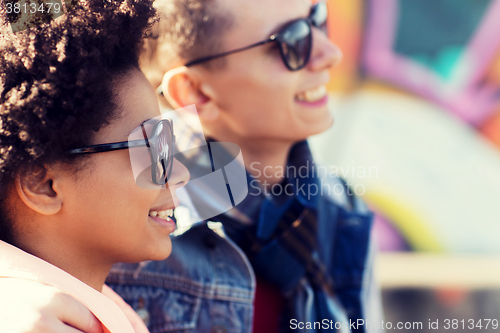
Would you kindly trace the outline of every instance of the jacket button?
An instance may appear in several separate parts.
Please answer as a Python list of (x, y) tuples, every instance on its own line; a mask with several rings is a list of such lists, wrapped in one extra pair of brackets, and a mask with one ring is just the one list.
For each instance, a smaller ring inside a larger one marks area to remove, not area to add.
[(150, 315), (148, 311), (145, 309), (144, 300), (141, 296), (138, 301), (138, 308), (136, 311), (136, 312), (138, 315), (143, 321), (146, 326), (150, 325), (149, 324), (150, 319)]
[(147, 310), (142, 308), (143, 309), (140, 309), (136, 310), (137, 315), (141, 318), (145, 325), (148, 326), (149, 324), (150, 319), (150, 315), (148, 311)]
[(227, 333), (227, 329), (225, 327), (217, 325), (217, 326), (212, 327), (211, 331), (209, 332), (214, 333)]
[(204, 235), (203, 242), (206, 247), (210, 249), (214, 249), (217, 245), (217, 236), (211, 232)]

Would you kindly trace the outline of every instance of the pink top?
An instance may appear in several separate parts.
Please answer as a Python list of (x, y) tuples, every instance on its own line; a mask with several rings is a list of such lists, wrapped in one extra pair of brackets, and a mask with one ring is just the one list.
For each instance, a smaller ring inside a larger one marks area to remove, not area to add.
[(7, 243), (0, 241), (0, 278), (20, 278), (35, 281), (55, 287), (68, 294), (72, 295), (89, 309), (101, 322), (105, 332), (116, 333), (135, 333), (134, 329), (125, 315), (118, 305), (101, 293), (59, 268), (39, 258), (25, 252)]

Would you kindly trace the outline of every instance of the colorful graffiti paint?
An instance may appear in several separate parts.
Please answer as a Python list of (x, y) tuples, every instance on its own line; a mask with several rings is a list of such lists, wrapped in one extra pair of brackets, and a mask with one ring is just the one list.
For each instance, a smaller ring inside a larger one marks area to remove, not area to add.
[(370, 0), (368, 4), (364, 50), (362, 62), (367, 75), (395, 85), (437, 103), (464, 120), (474, 125), (479, 125), (492, 114), (498, 98), (498, 86), (484, 80), (489, 66), (493, 62), (500, 47), (500, 0), (437, 0), (432, 2), (415, 0)]

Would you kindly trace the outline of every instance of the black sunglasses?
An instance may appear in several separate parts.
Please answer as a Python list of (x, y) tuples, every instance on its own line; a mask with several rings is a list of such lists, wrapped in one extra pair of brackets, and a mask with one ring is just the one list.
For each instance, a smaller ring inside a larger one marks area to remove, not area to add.
[(310, 58), (312, 47), (312, 25), (326, 33), (327, 33), (327, 6), (325, 1), (321, 1), (311, 7), (311, 11), (309, 17), (294, 20), (285, 25), (280, 31), (272, 35), (267, 39), (247, 46), (215, 55), (199, 58), (186, 63), (185, 66), (188, 67), (214, 59), (222, 57), (268, 43), (275, 42), (278, 44), (283, 62), (289, 70), (294, 71), (304, 68), (307, 64)]
[(151, 133), (148, 138), (144, 124), (140, 125), (144, 139), (94, 145), (68, 150), (67, 154), (85, 154), (105, 152), (140, 147), (147, 147), (150, 152), (151, 162), (151, 177), (153, 182), (157, 185), (165, 185), (170, 177), (174, 158), (173, 157), (175, 138), (172, 121), (168, 119), (160, 119), (153, 127)]

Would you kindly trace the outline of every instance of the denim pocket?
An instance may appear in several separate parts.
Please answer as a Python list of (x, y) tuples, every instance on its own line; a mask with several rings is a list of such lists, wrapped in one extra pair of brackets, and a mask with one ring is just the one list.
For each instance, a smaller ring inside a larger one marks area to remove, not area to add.
[(120, 296), (138, 312), (143, 314), (146, 313), (149, 319), (147, 325), (151, 333), (176, 332), (181, 332), (195, 328), (198, 320), (202, 301), (201, 297), (197, 297), (180, 291), (145, 285), (128, 285), (108, 283)]

